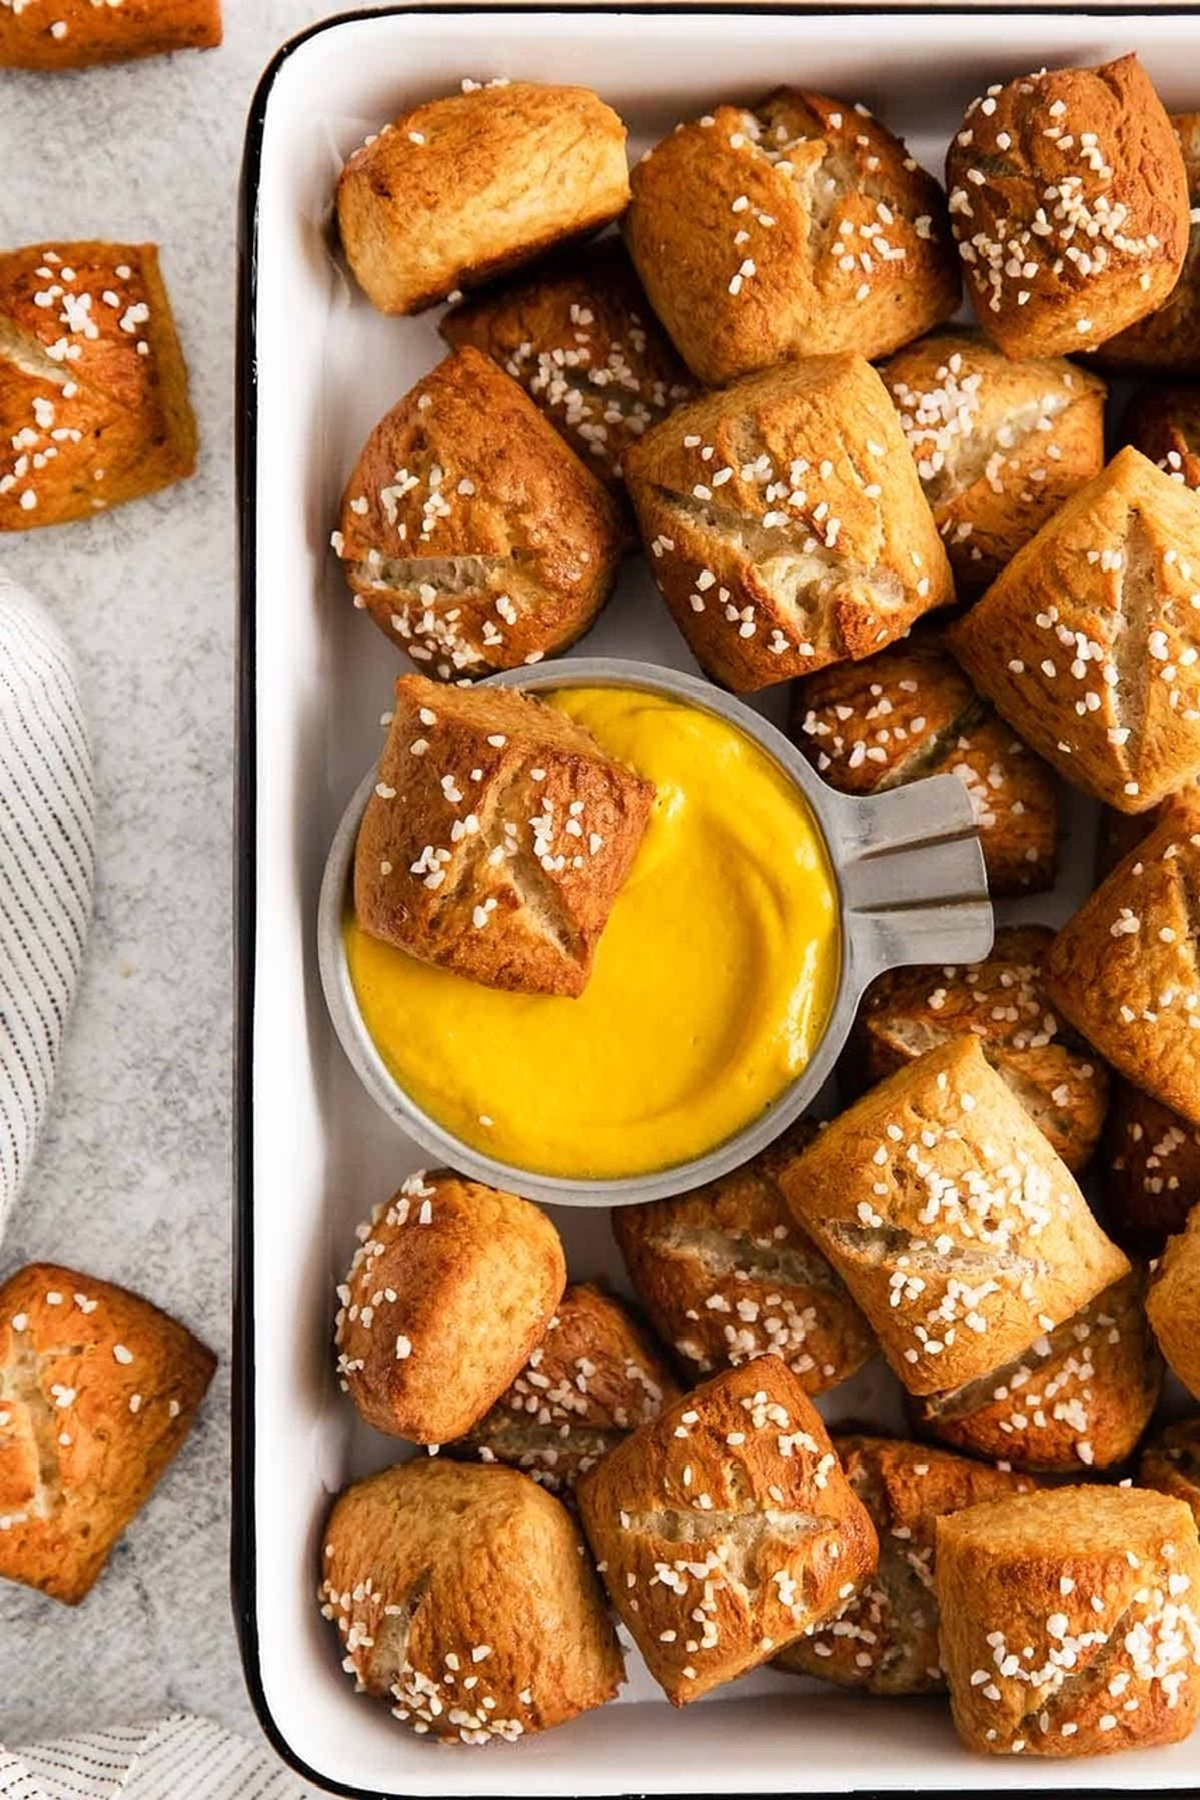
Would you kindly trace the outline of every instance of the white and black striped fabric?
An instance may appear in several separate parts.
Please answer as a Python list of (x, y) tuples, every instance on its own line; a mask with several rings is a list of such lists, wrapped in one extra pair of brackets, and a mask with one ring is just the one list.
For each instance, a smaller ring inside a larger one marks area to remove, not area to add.
[(32, 1160), (55, 1077), (62, 1039), (78, 982), (92, 901), (94, 804), (92, 766), (85, 722), (70, 651), (58, 627), (25, 591), (0, 571), (0, 1230)]
[(304, 1791), (285, 1770), (239, 1738), (208, 1720), (177, 1714), (154, 1725), (112, 1729), (10, 1752), (0, 1749), (0, 1800), (298, 1800)]

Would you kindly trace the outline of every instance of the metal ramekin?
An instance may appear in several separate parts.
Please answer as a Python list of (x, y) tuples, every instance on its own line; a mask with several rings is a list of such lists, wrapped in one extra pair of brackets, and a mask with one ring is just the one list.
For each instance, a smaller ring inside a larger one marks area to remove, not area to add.
[(722, 1176), (762, 1151), (808, 1107), (831, 1072), (867, 984), (884, 970), (904, 964), (970, 962), (987, 955), (993, 941), (993, 916), (970, 797), (957, 777), (945, 774), (869, 798), (849, 798), (828, 787), (781, 732), (740, 701), (701, 680), (666, 667), (612, 658), (572, 658), (504, 672), (490, 683), (533, 691), (580, 686), (613, 686), (638, 689), (687, 702), (732, 723), (767, 752), (797, 785), (820, 825), (839, 890), (841, 977), (824, 1033), (807, 1067), (757, 1119), (700, 1157), (628, 1179), (557, 1179), (489, 1157), (457, 1138), (416, 1105), (387, 1069), (362, 1020), (348, 970), (342, 930), (359, 823), (377, 777), (374, 767), (362, 779), (341, 820), (328, 857), (320, 894), (318, 921), (319, 967), (327, 1005), (340, 1042), (365, 1087), (390, 1118), (434, 1158), (473, 1178), (542, 1202), (596, 1207), (666, 1198)]

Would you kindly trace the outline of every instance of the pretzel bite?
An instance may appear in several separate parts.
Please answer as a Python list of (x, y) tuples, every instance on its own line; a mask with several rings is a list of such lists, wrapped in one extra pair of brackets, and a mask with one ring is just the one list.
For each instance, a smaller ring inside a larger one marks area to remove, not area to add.
[(777, 1184), (778, 1168), (815, 1135), (815, 1127), (802, 1123), (750, 1164), (699, 1189), (667, 1199), (613, 1209), (612, 1227), (636, 1293), (662, 1336), (688, 1366), (701, 1375), (769, 1353), (780, 1356), (809, 1395), (822, 1392), (851, 1377), (877, 1351), (874, 1336), (834, 1269), (790, 1214)]
[(868, 1509), (878, 1535), (880, 1554), (877, 1571), (833, 1620), (801, 1638), (775, 1659), (775, 1667), (883, 1696), (926, 1693), (944, 1688), (938, 1648), (938, 1618), (933, 1576), (935, 1519), (942, 1514), (1032, 1487), (1029, 1479), (921, 1445), (882, 1437), (852, 1435), (833, 1438), (850, 1486)]
[(623, 496), (623, 457), (629, 445), (698, 391), (695, 383), (653, 313), (620, 240), (606, 238), (555, 264), (466, 301), (444, 314), (438, 329), (453, 350), (469, 343), (492, 359), (527, 392), (590, 470)]
[(942, 1620), (941, 1645), (956, 1728), (969, 1750), (995, 1754), (1078, 1756), (1172, 1743), (1189, 1735), (1200, 1707), (1200, 1625), (1193, 1607), (1200, 1587), (1200, 1546), (1191, 1514), (1182, 1502), (1141, 1490), (1089, 1486), (1056, 1488), (989, 1502), (938, 1519), (936, 1527), (936, 1590)]
[(469, 1435), (450, 1450), (469, 1453), (486, 1463), (501, 1462), (520, 1468), (553, 1493), (570, 1494), (578, 1478), (639, 1425), (655, 1416), (682, 1391), (659, 1350), (625, 1306), (594, 1284), (568, 1285), (541, 1342), (531, 1351), (527, 1364)]
[(421, 1459), (396, 1465), (348, 1487), (337, 1497), (325, 1529), (318, 1600), (324, 1617), (335, 1623), (346, 1655), (343, 1665), (361, 1690), (389, 1701), (393, 1715), (419, 1734), (471, 1745), (513, 1741), (567, 1721), (614, 1698), (624, 1675), (622, 1657), (579, 1531), (563, 1504), (515, 1470)]
[(962, 1388), (928, 1398), (914, 1409), (922, 1430), (955, 1448), (1025, 1470), (1085, 1477), (1088, 1470), (1121, 1465), (1132, 1453), (1151, 1417), (1161, 1389), (1162, 1365), (1145, 1316), (1146, 1281), (1137, 1270), (1105, 1291), (1075, 1316), (1037, 1340), (1020, 1357)]
[(949, 565), (890, 399), (878, 375), (860, 356), (845, 354), (790, 362), (681, 407), (629, 450), (626, 475), (654, 576), (694, 655), (714, 678), (737, 691), (753, 691), (847, 658), (864, 658), (906, 633), (920, 615), (954, 597)]
[(1162, 823), (1121, 862), (1057, 935), (1043, 966), (1044, 983), (1054, 1004), (1115, 1069), (1190, 1122), (1200, 1125), (1200, 979), (1196, 966), (1194, 894), (1200, 875), (1200, 798), (1173, 806)]
[(1043, 891), (1055, 881), (1058, 800), (1051, 772), (976, 693), (958, 665), (933, 639), (917, 635), (858, 664), (839, 664), (798, 682), (792, 690), (790, 735), (826, 781), (844, 794), (873, 794), (939, 773), (957, 774), (971, 798), (991, 892), (996, 896)]
[(0, 1579), (24, 1584), (70, 1606), (83, 1601), (100, 1576), (108, 1557), (185, 1440), (217, 1365), (214, 1355), (183, 1326), (134, 1293), (60, 1265), (39, 1262), (17, 1270), (0, 1286)]
[(1193, 597), (1200, 574), (1200, 498), (1173, 481), (1132, 447), (1125, 447), (1099, 476), (1077, 491), (1019, 553), (969, 613), (949, 629), (948, 642), (970, 677), (1018, 732), (1073, 784), (1123, 812), (1145, 812), (1200, 772), (1200, 666), (1192, 641)]
[(0, 6), (0, 68), (20, 68), (48, 72), (92, 66), (189, 49), (207, 49), (221, 44), (222, 32), (220, 0), (121, 0), (121, 4), (97, 4), (95, 0), (12, 0)]
[(1112, 1236), (1132, 1253), (1157, 1254), (1168, 1236), (1182, 1229), (1192, 1205), (1200, 1198), (1200, 1129), (1129, 1082), (1119, 1078), (1114, 1084), (1113, 1099), (1106, 1124), (1102, 1154), (1097, 1164), (1106, 1224)]
[(1191, 223), (1187, 251), (1181, 275), (1162, 306), (1104, 343), (1095, 360), (1105, 368), (1121, 374), (1161, 372), (1171, 376), (1200, 374), (1200, 112), (1172, 115), (1171, 123), (1180, 144), (1187, 178)]
[(566, 1279), (564, 1254), (558, 1235), (546, 1215), (528, 1201), (444, 1171), (419, 1172), (407, 1178), (389, 1201), (377, 1207), (363, 1228), (345, 1282), (339, 1287), (335, 1334), (338, 1377), (364, 1419), (379, 1431), (434, 1445), (463, 1436), (503, 1394), (544, 1335), (562, 1297)]
[(975, 1036), (990, 1065), (1001, 1076), (1069, 1169), (1079, 1171), (1091, 1160), (1105, 1117), (1110, 1087), (1105, 1067), (1056, 1016), (1040, 986), (1041, 964), (1054, 935), (1047, 926), (1000, 927), (990, 956), (975, 966), (896, 969), (876, 979), (863, 998), (852, 1041), (866, 1082), (876, 1083), (930, 1049), (966, 1032)]
[(385, 313), (412, 314), (527, 262), (559, 244), (599, 228), (622, 213), (630, 197), (623, 123), (595, 93), (584, 87), (505, 81), (466, 85), (463, 91), (409, 109), (369, 138), (347, 159), (337, 185), (337, 221), (346, 259), (371, 301)]
[(1016, 1356), (1129, 1270), (1128, 1260), (1099, 1230), (1074, 1180), (1003, 1079), (990, 1068), (975, 1036), (957, 1036), (908, 1063), (829, 1124), (812, 1145), (781, 1170), (780, 1185), (793, 1212), (836, 1267), (877, 1333), (883, 1353), (909, 1392), (920, 1395), (956, 1388)]
[(1093, 349), (1163, 305), (1175, 286), (1187, 253), (1190, 225), (1188, 183), (1180, 146), (1171, 123), (1136, 55), (1128, 55), (1102, 67), (1045, 71), (994, 87), (971, 104), (947, 155), (946, 175), (950, 213), (970, 298), (985, 330), (1009, 357), (1041, 357)]
[(879, 1547), (869, 1514), (846, 1480), (821, 1420), (796, 1379), (777, 1357), (769, 1356), (718, 1375), (643, 1426), (583, 1477), (576, 1491), (583, 1524), (615, 1608), (672, 1704), (684, 1705), (763, 1662), (802, 1633), (830, 1618), (875, 1569)]
[(343, 495), (340, 526), (331, 539), (359, 607), (422, 668), (446, 681), (539, 661), (566, 648), (589, 628), (609, 595), (623, 543), (619, 512), (609, 492), (582, 463), (515, 381), (470, 345), (444, 359), (380, 421), (366, 443)]
[(590, 977), (596, 945), (640, 844), (654, 797), (654, 786), (606, 755), (586, 728), (533, 697), (503, 688), (459, 689), (409, 675), (397, 681), (393, 716), (374, 788), (359, 829), (354, 866), (354, 907), (362, 929), (411, 955), (490, 986), (527, 992), (579, 995)]
[(797, 89), (779, 88), (754, 108), (723, 105), (699, 120), (679, 127), (638, 163), (631, 176), (632, 200), (624, 225), (626, 240), (652, 304), (693, 372), (707, 385), (724, 385), (738, 376), (799, 357), (853, 350), (870, 359), (886, 354), (954, 313), (961, 293), (943, 193), (892, 134), (863, 108)]
[(976, 589), (989, 583), (1073, 491), (1100, 471), (1104, 462), (1104, 382), (1061, 358), (1013, 361), (994, 348), (977, 330), (956, 329), (936, 333), (900, 351), (880, 370), (894, 402), (958, 584)]
[[(187, 373), (154, 244), (45, 243), (0, 254), (0, 532), (63, 524), (141, 497), (194, 473), (197, 445), (196, 426), (189, 402)], [(0, 0), (0, 33), (11, 14)]]

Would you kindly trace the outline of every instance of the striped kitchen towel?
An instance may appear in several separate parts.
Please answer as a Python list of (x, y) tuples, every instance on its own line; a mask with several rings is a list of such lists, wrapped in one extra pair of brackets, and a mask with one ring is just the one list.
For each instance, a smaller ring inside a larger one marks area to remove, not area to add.
[(0, 1800), (299, 1800), (305, 1791), (279, 1764), (211, 1721), (177, 1714), (155, 1725), (112, 1729), (9, 1752), (0, 1749)]
[(70, 650), (56, 625), (25, 591), (0, 571), (0, 1232), (32, 1159), (54, 1082), (62, 1040), (80, 974), (93, 890), (93, 780), (87, 733)]

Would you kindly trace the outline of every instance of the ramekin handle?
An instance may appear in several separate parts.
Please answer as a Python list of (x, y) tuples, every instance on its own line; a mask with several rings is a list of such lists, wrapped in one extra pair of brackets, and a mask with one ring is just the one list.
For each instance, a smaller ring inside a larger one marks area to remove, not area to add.
[(879, 973), (901, 965), (974, 962), (989, 954), (995, 925), (971, 798), (957, 776), (946, 774), (867, 798), (841, 797), (836, 809), (836, 859), (840, 879), (846, 942), (846, 980), (858, 993)]

